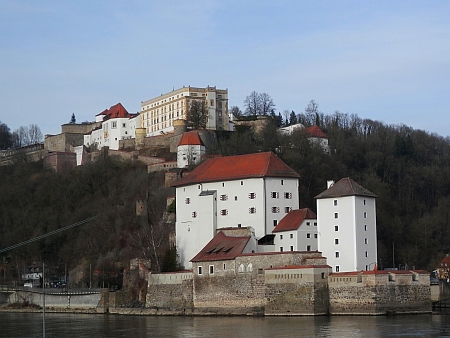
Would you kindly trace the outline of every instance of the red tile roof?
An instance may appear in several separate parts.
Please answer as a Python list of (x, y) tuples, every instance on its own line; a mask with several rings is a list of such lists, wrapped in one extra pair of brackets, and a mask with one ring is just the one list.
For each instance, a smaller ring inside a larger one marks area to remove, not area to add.
[(195, 130), (193, 131), (185, 132), (182, 136), (178, 145), (178, 146), (189, 145), (203, 145), (203, 143), (200, 138), (197, 131)]
[(351, 179), (347, 177), (342, 179), (336, 183), (332, 185), (332, 186), (315, 197), (316, 199), (329, 198), (348, 196), (358, 196), (377, 197), (377, 196), (357, 183)]
[(236, 237), (226, 236), (223, 232), (219, 232), (190, 262), (214, 261), (221, 260), (230, 260), (234, 259), (243, 252), (251, 236)]
[(310, 136), (308, 137), (324, 138), (328, 138), (326, 134), (317, 126), (313, 126), (308, 128), (304, 131)]
[(273, 233), (277, 232), (297, 230), (305, 219), (317, 219), (317, 215), (308, 208), (296, 210), (291, 210), (277, 225), (273, 230)]
[(441, 267), (450, 267), (450, 256), (447, 254), (441, 261)]
[(129, 114), (126, 109), (125, 109), (121, 103), (117, 103), (117, 104), (112, 106), (108, 109), (106, 109), (102, 112), (98, 114), (97, 115), (97, 116), (102, 115), (104, 115), (104, 120), (108, 119), (117, 118), (130, 118), (135, 116), (135, 114)]
[(266, 268), (265, 270), (275, 270), (292, 269), (298, 269), (317, 268), (332, 268), (328, 265), (292, 265), (288, 266), (282, 267)]
[(274, 177), (296, 178), (300, 175), (288, 166), (272, 152), (266, 152), (262, 153), (258, 153), (243, 155), (211, 158), (202, 163), (189, 174), (171, 185), (175, 187), (200, 183), (233, 180), (251, 178)]

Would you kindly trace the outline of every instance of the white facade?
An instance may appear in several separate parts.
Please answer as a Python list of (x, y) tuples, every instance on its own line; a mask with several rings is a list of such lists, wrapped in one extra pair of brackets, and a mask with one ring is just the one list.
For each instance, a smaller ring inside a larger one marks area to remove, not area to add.
[[(139, 115), (121, 114), (121, 117), (115, 117), (106, 110), (105, 112), (97, 115), (96, 118), (96, 122), (102, 122), (100, 127), (93, 130), (89, 133), (84, 135), (84, 145), (88, 147), (96, 143), (98, 150), (106, 146), (113, 150), (119, 150), (119, 141), (122, 140), (136, 137), (136, 129), (140, 124), (140, 119)], [(116, 105), (110, 108), (112, 109), (119, 105)]]
[(176, 207), (177, 213), (176, 230), (177, 248), (180, 259), (185, 268), (191, 268), (190, 260), (214, 237), (217, 228), (234, 227), (246, 227), (251, 226), (255, 231), (255, 235), (258, 239), (270, 233), (278, 223), (290, 210), (298, 208), (299, 203), (298, 192), (298, 178), (292, 178), (266, 177), (212, 182), (176, 187)]
[(328, 264), (332, 267), (333, 272), (347, 272), (373, 269), (377, 261), (376, 211), (375, 202), (375, 197), (353, 195), (349, 196), (324, 198), (317, 199), (318, 243), (318, 249), (327, 259)]
[(228, 91), (211, 87), (201, 88), (188, 86), (178, 89), (146, 101), (141, 102), (141, 109), (140, 113), (141, 119), (140, 127), (146, 128), (147, 136), (155, 136), (168, 133), (172, 133), (174, 129), (173, 124), (175, 120), (181, 119), (185, 120), (188, 107), (192, 100), (200, 100), (205, 102), (208, 108), (208, 116), (206, 129), (217, 130), (229, 130), (228, 107)]
[(190, 165), (194, 165), (200, 162), (202, 158), (206, 153), (205, 146), (201, 145), (182, 145), (177, 147), (177, 168), (185, 168)]
[(305, 219), (297, 230), (290, 230), (278, 232), (276, 233), (274, 241), (275, 246), (275, 250), (280, 252), (291, 251), (318, 251), (318, 234), (317, 219)]

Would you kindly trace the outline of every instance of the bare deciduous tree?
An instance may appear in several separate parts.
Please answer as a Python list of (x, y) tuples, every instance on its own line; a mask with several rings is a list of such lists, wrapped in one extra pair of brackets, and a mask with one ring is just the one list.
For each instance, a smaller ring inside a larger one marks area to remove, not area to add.
[(258, 93), (254, 91), (244, 100), (245, 112), (246, 115), (267, 115), (271, 113), (275, 109), (275, 105), (271, 97), (266, 93)]
[(187, 114), (186, 118), (189, 126), (193, 128), (193, 129), (206, 128), (206, 124), (208, 119), (208, 109), (205, 101), (192, 100), (188, 107)]

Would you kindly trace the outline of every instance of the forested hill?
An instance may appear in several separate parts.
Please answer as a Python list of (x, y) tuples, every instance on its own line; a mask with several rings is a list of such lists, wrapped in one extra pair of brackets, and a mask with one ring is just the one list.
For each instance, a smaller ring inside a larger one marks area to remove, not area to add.
[(377, 225), (379, 268), (405, 266), (433, 270), (445, 254), (450, 252), (450, 140), (421, 130), (415, 130), (403, 125), (386, 125), (380, 122), (337, 112), (331, 116), (320, 113), (302, 114), (298, 115), (298, 121), (306, 126), (318, 125), (328, 136), (331, 149), (331, 155), (325, 154), (321, 148), (308, 142), (304, 133), (297, 132), (287, 137), (275, 133), (276, 125), (268, 126), (260, 137), (253, 137), (250, 131), (242, 130), (240, 135), (234, 135), (222, 144), (222, 150), (228, 155), (261, 150), (277, 151), (278, 155), (301, 175), (301, 190), (300, 199), (301, 207), (308, 207), (316, 211), (314, 196), (326, 189), (326, 181), (350, 177), (377, 195)]
[[(100, 156), (96, 162), (61, 174), (43, 168), (43, 162), (25, 163), (0, 167), (0, 249), (8, 247), (98, 215), (95, 220), (7, 252), (0, 255), (0, 259), (7, 257), (12, 267), (23, 273), (28, 264), (44, 262), (49, 266), (62, 268), (63, 276), (65, 264), (69, 270), (79, 266), (84, 266), (86, 279), (82, 285), (89, 285), (89, 267), (102, 274), (105, 282), (119, 274), (132, 258), (146, 258), (152, 261), (154, 269), (161, 269), (164, 263), (164, 257), (167, 250), (170, 229), (160, 222), (166, 208), (166, 197), (173, 194), (173, 190), (164, 187), (164, 177), (162, 173), (148, 174), (146, 166), (123, 161), (107, 156)], [(136, 216), (136, 201), (142, 201), (144, 207), (142, 215)], [(6, 275), (7, 280), (17, 280), (17, 275)], [(122, 284), (112, 280), (111, 284)]]
[[(318, 125), (328, 136), (332, 154), (325, 154), (321, 148), (308, 141), (304, 133), (296, 132), (287, 137), (276, 133), (276, 123), (269, 124), (260, 135), (254, 135), (250, 129), (243, 128), (219, 139), (219, 147), (210, 152), (230, 155), (272, 150), (300, 174), (300, 206), (316, 210), (314, 197), (326, 189), (326, 181), (350, 177), (377, 195), (378, 264), (380, 268), (405, 266), (433, 270), (445, 254), (450, 252), (450, 141), (441, 137), (401, 125), (394, 126), (343, 114), (326, 115), (316, 114), (299, 114), (299, 121), (307, 126)], [(148, 174), (145, 167), (124, 162), (102, 155), (97, 162), (62, 174), (43, 169), (41, 162), (19, 164), (0, 168), (0, 249), (96, 215), (102, 216), (92, 222), (17, 249), (9, 253), (17, 261), (43, 260), (68, 263), (73, 267), (85, 260), (97, 269), (105, 271), (119, 261), (124, 263), (135, 257), (151, 258), (155, 269), (162, 269), (169, 236), (166, 227), (158, 227), (166, 205), (166, 197), (175, 193), (163, 187), (163, 174)], [(143, 200), (148, 207), (145, 217), (136, 217), (136, 200)]]

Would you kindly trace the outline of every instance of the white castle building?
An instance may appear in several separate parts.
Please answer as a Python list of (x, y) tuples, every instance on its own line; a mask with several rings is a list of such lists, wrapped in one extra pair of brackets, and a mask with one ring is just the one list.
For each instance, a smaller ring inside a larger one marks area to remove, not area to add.
[(329, 182), (328, 189), (316, 196), (317, 201), (318, 249), (327, 259), (328, 264), (332, 267), (333, 272), (347, 272), (373, 269), (377, 261), (376, 209), (375, 200), (377, 196), (349, 178), (344, 178), (336, 183)]
[(187, 110), (192, 100), (204, 101), (208, 109), (208, 116), (206, 129), (217, 130), (229, 130), (228, 103), (228, 89), (217, 89), (209, 86), (204, 88), (187, 86), (151, 99), (141, 102), (140, 121), (140, 126), (146, 129), (148, 136), (153, 136), (174, 132), (173, 121), (180, 119), (186, 120)]
[(281, 219), (293, 209), (298, 209), (299, 203), (298, 192), (299, 184), (298, 180), (299, 175), (271, 152), (266, 152), (238, 156), (220, 157), (208, 159), (187, 175), (172, 185), (176, 188), (176, 208), (177, 212), (176, 231), (177, 250), (182, 264), (187, 268), (191, 267), (190, 261), (216, 234), (217, 228), (232, 227), (246, 227), (250, 226), (254, 229), (256, 238), (260, 239), (267, 234), (272, 236), (272, 230), (277, 226)]
[(317, 216), (309, 209), (299, 209), (299, 175), (271, 152), (208, 159), (171, 186), (176, 187), (176, 244), (181, 263), (187, 269), (192, 268), (191, 259), (212, 240), (220, 228), (252, 228), (259, 245), (255, 252), (320, 251), (327, 259), (334, 272), (347, 272), (373, 269), (377, 261), (377, 248), (375, 195), (349, 178), (342, 179), (317, 196)]
[(136, 128), (139, 128), (139, 114), (132, 114), (128, 113), (121, 103), (119, 103), (111, 107), (96, 115), (95, 122), (100, 124), (97, 128), (84, 135), (84, 145), (88, 147), (92, 145), (96, 145), (98, 149), (106, 146), (114, 150), (119, 150), (119, 141), (128, 138), (135, 138), (136, 132)]

